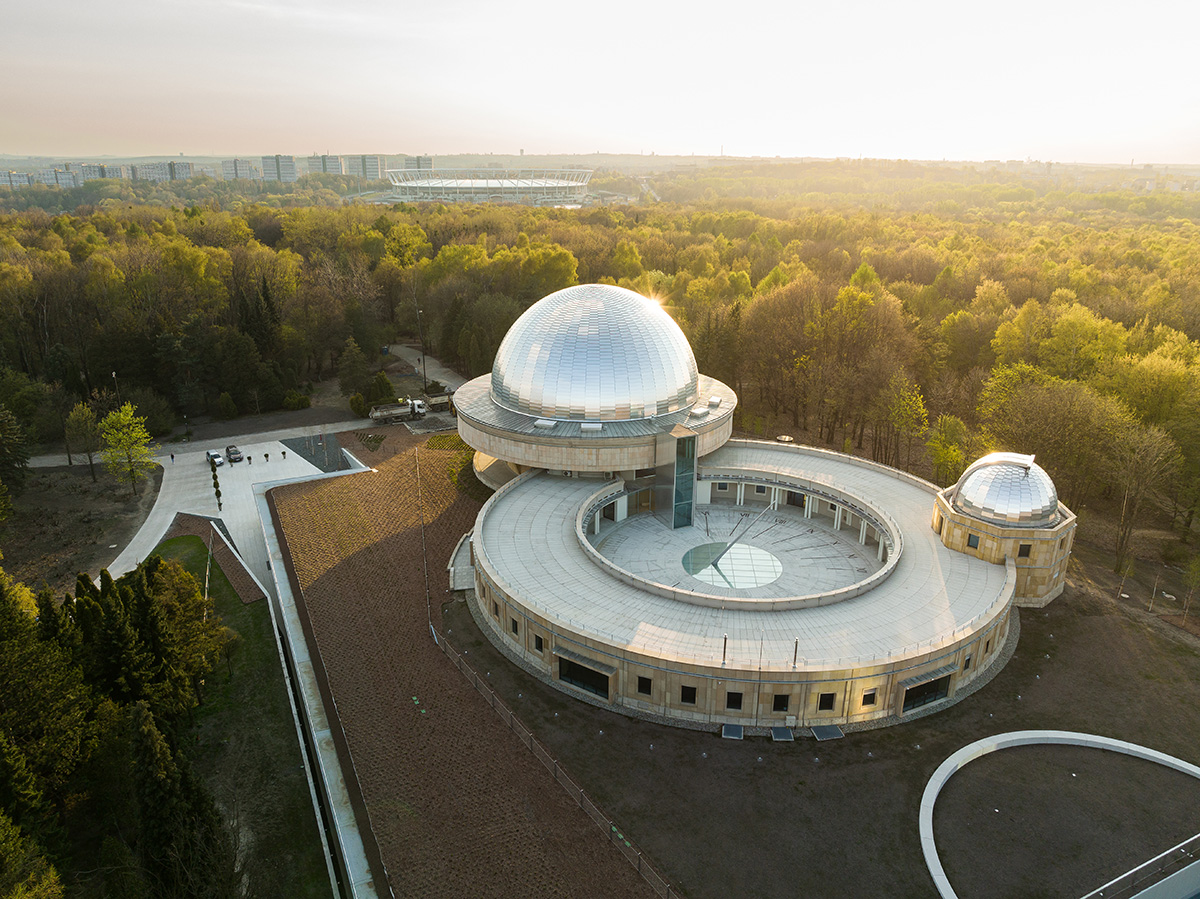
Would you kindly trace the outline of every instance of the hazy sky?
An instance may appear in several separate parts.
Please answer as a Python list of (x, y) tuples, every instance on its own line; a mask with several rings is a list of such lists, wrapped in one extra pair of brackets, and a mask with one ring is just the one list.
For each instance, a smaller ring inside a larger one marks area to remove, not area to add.
[(33, 0), (4, 0), (0, 81), (7, 89), (0, 121), (0, 153), (63, 155), (390, 153), (631, 153), (878, 157), (925, 159), (1035, 159), (1059, 161), (1200, 163), (1200, 78), (1192, 49), (1200, 31), (1200, 4), (1180, 2), (922, 2), (824, 0), (819, 3), (653, 2), (535, 2), (311, 0), (124, 0), (119, 4), (61, 0), (51, 8)]

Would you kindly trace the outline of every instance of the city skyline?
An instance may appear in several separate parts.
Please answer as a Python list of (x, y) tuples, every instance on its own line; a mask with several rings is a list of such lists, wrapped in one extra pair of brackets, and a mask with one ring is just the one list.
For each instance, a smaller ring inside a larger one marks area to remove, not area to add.
[(357, 0), (334, 7), (307, 1), (284, 5), (276, 0), (221, 0), (212, 7), (135, 0), (119, 19), (100, 6), (65, 0), (51, 30), (27, 0), (5, 17), (13, 41), (0, 63), (0, 77), (15, 86), (0, 132), (0, 154), (56, 156), (257, 156), (263, 153), (512, 154), (626, 154), (945, 159), (1035, 159), (1068, 163), (1200, 163), (1200, 83), (1162, 35), (1191, 33), (1200, 23), (1200, 10), (1152, 2), (1132, 16), (1124, 6), (1018, 2), (983, 15), (943, 1), (902, 7), (871, 1), (848, 8), (808, 4), (738, 14), (712, 3), (678, 10), (618, 1), (596, 11), (523, 1), (499, 11), (470, 0), (396, 10)]

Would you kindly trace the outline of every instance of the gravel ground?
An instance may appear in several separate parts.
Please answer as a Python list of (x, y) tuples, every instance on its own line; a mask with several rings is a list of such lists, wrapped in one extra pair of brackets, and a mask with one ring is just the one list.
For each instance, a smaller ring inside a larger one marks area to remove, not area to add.
[[(397, 896), (431, 897), (638, 897), (652, 895), (646, 885), (430, 640), (429, 623), (441, 626), (440, 603), (447, 593), (445, 563), (460, 536), (471, 527), (479, 505), (456, 491), (447, 476), (459, 453), (421, 448), (423, 438), (389, 433), (385, 443), (367, 455), (379, 472), (281, 488), (275, 494), (279, 511), (353, 758), (378, 844)], [(428, 581), (437, 602), (427, 605), (421, 537), (429, 556)]]

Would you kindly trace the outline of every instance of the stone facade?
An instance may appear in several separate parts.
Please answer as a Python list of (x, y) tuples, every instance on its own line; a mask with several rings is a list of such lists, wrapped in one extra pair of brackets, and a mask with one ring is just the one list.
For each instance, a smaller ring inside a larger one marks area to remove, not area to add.
[(1004, 564), (1009, 558), (1015, 563), (1017, 576), (1014, 605), (1035, 608), (1043, 607), (1062, 593), (1075, 532), (1076, 517), (1065, 505), (1059, 504), (1058, 523), (1050, 527), (1005, 527), (977, 519), (953, 507), (947, 495), (949, 491), (944, 489), (937, 495), (931, 525), (948, 548), (997, 564)]

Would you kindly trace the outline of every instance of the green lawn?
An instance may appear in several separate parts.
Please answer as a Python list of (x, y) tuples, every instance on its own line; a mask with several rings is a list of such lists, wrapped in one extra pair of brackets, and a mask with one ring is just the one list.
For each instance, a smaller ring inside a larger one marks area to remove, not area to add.
[[(236, 816), (257, 896), (267, 899), (327, 899), (332, 895), (318, 829), (273, 633), (267, 599), (244, 605), (215, 561), (210, 572), (209, 587), (218, 615), (241, 637), (228, 666), (223, 659), (207, 680), (204, 704), (196, 710), (193, 764), (227, 814)], [(199, 537), (185, 536), (163, 541), (155, 551), (165, 558), (177, 559), (194, 575), (203, 590), (207, 547)]]

